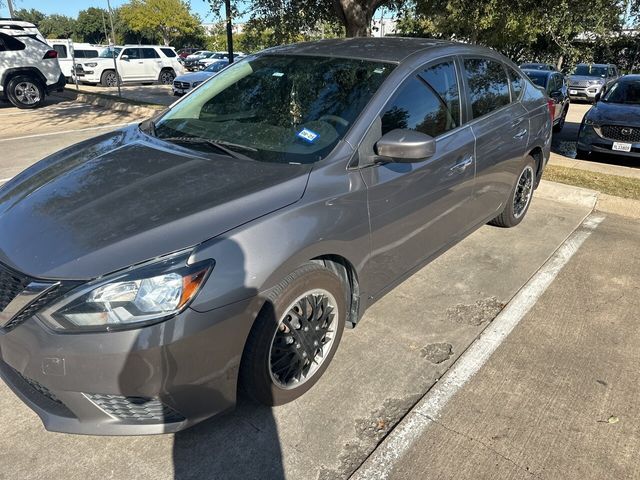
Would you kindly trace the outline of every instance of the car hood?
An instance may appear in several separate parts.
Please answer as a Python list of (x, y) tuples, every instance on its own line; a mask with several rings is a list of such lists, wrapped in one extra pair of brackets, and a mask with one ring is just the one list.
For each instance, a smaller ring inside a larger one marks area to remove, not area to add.
[(605, 83), (605, 79), (601, 77), (586, 76), (580, 75), (571, 75), (569, 78), (569, 83), (573, 82), (582, 81), (596, 81), (599, 83), (603, 84)]
[(202, 82), (206, 80), (215, 74), (214, 72), (207, 72), (201, 71), (177, 76), (174, 81), (186, 82), (190, 83), (197, 82)]
[(601, 124), (621, 125), (630, 126), (640, 126), (640, 105), (619, 104), (602, 102), (598, 102), (595, 106), (591, 108), (586, 116), (596, 123)]
[(164, 254), (193, 246), (252, 220), (298, 201), (304, 192), (312, 166), (255, 162), (209, 153), (202, 153), (160, 141), (144, 134), (135, 125), (70, 147), (39, 162), (0, 188), (0, 262), (33, 277), (45, 279), (91, 279)]

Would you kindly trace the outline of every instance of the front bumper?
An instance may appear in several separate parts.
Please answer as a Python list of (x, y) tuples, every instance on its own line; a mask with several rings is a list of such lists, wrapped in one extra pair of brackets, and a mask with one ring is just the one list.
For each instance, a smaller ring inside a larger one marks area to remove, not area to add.
[(253, 298), (204, 313), (189, 309), (166, 322), (135, 330), (105, 333), (59, 334), (51, 332), (33, 316), (12, 330), (0, 334), (0, 375), (14, 392), (39, 415), (46, 429), (52, 431), (81, 434), (110, 435), (158, 434), (178, 431), (233, 407), (236, 401), (237, 375), (245, 342), (256, 314), (257, 299)]
[(602, 88), (602, 85), (597, 84), (585, 87), (573, 86), (570, 85), (568, 88), (570, 100), (585, 100), (594, 101), (597, 94), (601, 92)]
[[(627, 157), (640, 157), (640, 142), (633, 143), (629, 142), (624, 142), (607, 138), (599, 135), (592, 125), (581, 125), (578, 136), (577, 149), (587, 153), (601, 153), (624, 156)], [(631, 143), (631, 152), (626, 152), (613, 150), (613, 146), (614, 142)]]

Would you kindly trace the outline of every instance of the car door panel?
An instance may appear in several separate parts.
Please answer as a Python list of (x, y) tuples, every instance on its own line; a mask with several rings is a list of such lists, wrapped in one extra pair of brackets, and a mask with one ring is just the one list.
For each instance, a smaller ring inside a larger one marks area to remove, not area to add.
[[(119, 74), (124, 81), (137, 81), (144, 78), (144, 65), (141, 57), (139, 48), (125, 48), (123, 51), (118, 62), (118, 66)], [(127, 60), (123, 59), (124, 55), (128, 57)]]

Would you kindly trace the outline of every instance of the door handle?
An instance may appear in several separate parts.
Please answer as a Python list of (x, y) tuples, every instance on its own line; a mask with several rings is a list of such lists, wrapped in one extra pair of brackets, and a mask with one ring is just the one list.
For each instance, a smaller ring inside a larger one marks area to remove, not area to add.
[(516, 139), (522, 139), (527, 133), (527, 129), (523, 129), (516, 134), (515, 134), (513, 138)]
[(449, 171), (449, 175), (452, 175), (457, 173), (461, 173), (465, 171), (467, 167), (469, 167), (473, 162), (473, 156), (471, 155), (467, 155), (461, 160), (450, 168)]
[(513, 121), (512, 120), (511, 127), (513, 128), (521, 124), (523, 120), (524, 119), (520, 118)]

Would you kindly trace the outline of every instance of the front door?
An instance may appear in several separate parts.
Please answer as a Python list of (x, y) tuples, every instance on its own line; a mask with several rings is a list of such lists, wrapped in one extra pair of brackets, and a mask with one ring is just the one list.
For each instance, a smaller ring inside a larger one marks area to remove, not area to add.
[(119, 74), (123, 81), (138, 81), (144, 78), (144, 63), (140, 53), (140, 48), (125, 48), (122, 53), (119, 60), (118, 65)]
[(460, 89), (454, 61), (450, 59), (421, 68), (403, 83), (384, 109), (367, 136), (359, 152), (360, 160), (373, 155), (375, 142), (384, 134), (395, 129), (413, 129), (436, 138), (436, 153), (431, 157), (415, 163), (396, 163), (392, 161), (362, 168), (361, 172), (368, 189), (368, 195), (371, 235), (371, 256), (367, 266), (367, 278), (371, 279), (370, 292), (381, 293), (397, 279), (415, 268), (456, 239), (469, 226), (468, 204), (472, 196), (474, 180), (474, 138), (470, 128), (461, 125)]

